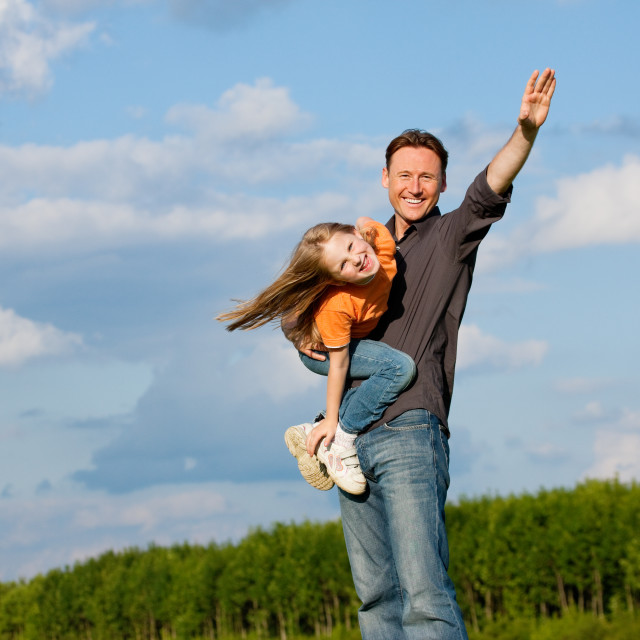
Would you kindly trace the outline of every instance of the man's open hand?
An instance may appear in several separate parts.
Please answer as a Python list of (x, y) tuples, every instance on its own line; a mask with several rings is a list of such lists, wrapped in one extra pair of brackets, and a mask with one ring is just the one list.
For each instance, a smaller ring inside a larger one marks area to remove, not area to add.
[(540, 76), (538, 70), (533, 72), (526, 86), (523, 97), (518, 121), (524, 130), (537, 130), (546, 120), (549, 110), (550, 104), (556, 85), (555, 71), (547, 67)]

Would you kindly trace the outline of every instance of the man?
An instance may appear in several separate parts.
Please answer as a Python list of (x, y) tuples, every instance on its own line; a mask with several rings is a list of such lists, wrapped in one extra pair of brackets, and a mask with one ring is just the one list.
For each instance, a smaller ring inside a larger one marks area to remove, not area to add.
[[(387, 225), (397, 242), (397, 273), (389, 300), (389, 308), (371, 337), (411, 355), (417, 366), (417, 379), (370, 429), (355, 440), (361, 468), (368, 481), (368, 491), (359, 497), (340, 491), (342, 522), (356, 590), (363, 603), (358, 616), (364, 640), (436, 639), (443, 640), (468, 638), (448, 572), (449, 553), (443, 512), (449, 481), (448, 416), (453, 385), (458, 333), (471, 283), (478, 246), (493, 222), (501, 218), (509, 201), (513, 181), (525, 163), (541, 125), (545, 122), (556, 83), (554, 70), (547, 69), (540, 75), (535, 70), (526, 85), (517, 125), (512, 137), (471, 185), (460, 208), (441, 216), (436, 203), (446, 188), (447, 153), (437, 137), (412, 129), (390, 142), (381, 178), (395, 213)], [(318, 354), (302, 347), (301, 352), (321, 360)], [(352, 389), (346, 391), (342, 404), (348, 403)]]

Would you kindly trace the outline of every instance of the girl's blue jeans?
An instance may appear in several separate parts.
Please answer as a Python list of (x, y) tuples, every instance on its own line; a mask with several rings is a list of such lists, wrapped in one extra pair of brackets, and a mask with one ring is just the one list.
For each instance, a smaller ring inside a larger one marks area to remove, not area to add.
[[(364, 380), (361, 385), (352, 389), (344, 397), (340, 407), (339, 418), (342, 429), (349, 434), (359, 434), (382, 416), (386, 408), (395, 401), (399, 394), (410, 385), (416, 374), (415, 362), (406, 354), (378, 341), (362, 339), (351, 340), (349, 347), (350, 362), (348, 378)], [(301, 353), (300, 358), (305, 366), (312, 372), (327, 376), (329, 369), (329, 355), (322, 351), (327, 358), (323, 361), (315, 360)]]

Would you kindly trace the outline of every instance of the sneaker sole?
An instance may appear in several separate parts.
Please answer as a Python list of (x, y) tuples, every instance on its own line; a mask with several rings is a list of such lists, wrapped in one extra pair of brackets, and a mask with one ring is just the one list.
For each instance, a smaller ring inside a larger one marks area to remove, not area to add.
[(297, 459), (299, 471), (307, 483), (317, 489), (325, 491), (330, 489), (334, 486), (334, 482), (329, 475), (325, 465), (319, 461), (316, 457), (309, 456), (306, 450), (306, 439), (303, 434), (296, 427), (291, 427), (286, 430), (284, 438), (287, 446), (291, 454)]

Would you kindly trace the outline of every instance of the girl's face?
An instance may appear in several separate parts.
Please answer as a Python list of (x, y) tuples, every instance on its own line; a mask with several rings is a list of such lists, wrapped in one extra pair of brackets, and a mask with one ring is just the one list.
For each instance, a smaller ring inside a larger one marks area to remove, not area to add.
[(358, 232), (354, 231), (353, 233), (339, 232), (334, 234), (324, 245), (324, 257), (325, 263), (332, 277), (339, 282), (358, 284), (365, 284), (376, 274), (381, 266), (374, 250), (362, 237)]

